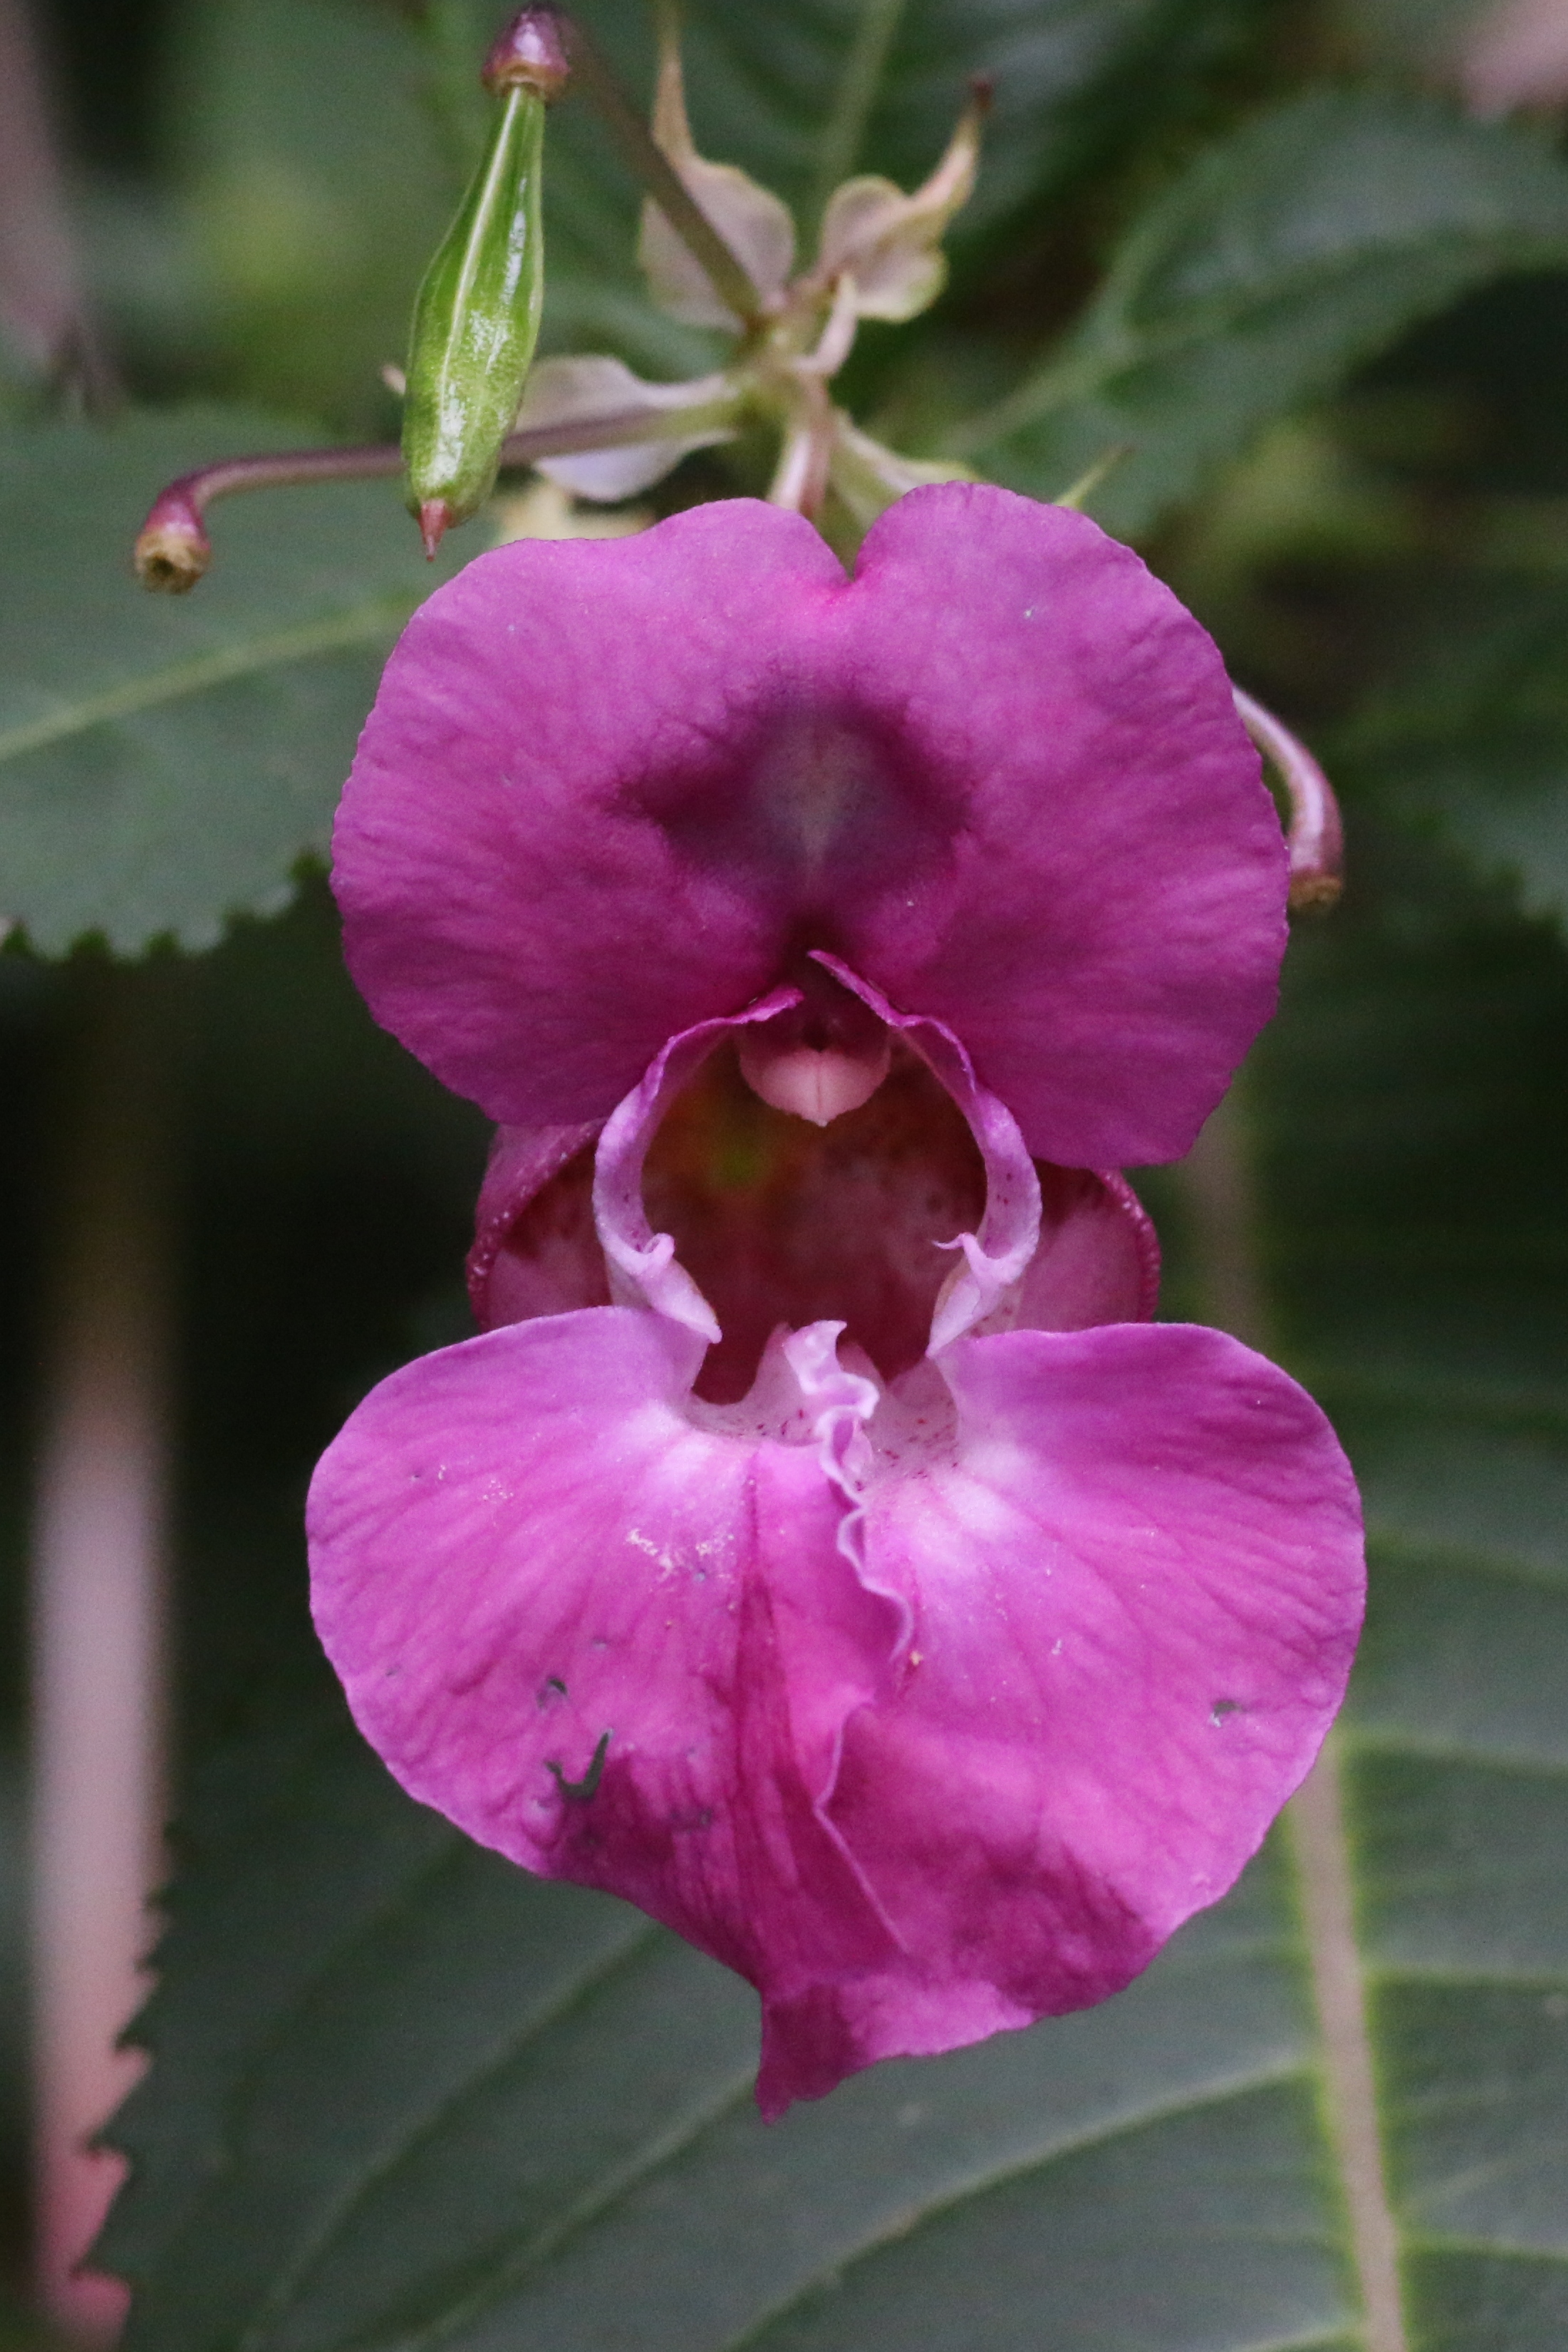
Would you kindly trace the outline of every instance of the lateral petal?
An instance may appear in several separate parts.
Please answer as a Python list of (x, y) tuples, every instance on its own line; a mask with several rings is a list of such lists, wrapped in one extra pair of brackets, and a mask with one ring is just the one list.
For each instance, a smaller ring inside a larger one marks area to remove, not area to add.
[(884, 1976), (838, 1994), (857, 2060), (951, 2047), (995, 2029), (1098, 2001), (1126, 1982), (1186, 1917), (1224, 1894), (1309, 1766), (1341, 1699), (1361, 1618), (1364, 1580), (1359, 1508), (1347, 1464), (1317, 1406), (1284, 1374), (1224, 1335), (1190, 1327), (1114, 1327), (1063, 1335), (1021, 1332), (958, 1343), (942, 1361), (959, 1409), (956, 1441), (873, 1485), (863, 1506), (866, 1557), (878, 1580), (908, 1594), (915, 1622), (900, 1696), (852, 1717), (829, 1810), (909, 1956)]
[(1113, 1167), (1162, 1160), (1185, 1152), (1273, 1006), (1285, 936), (1286, 856), (1281, 827), (1212, 641), (1139, 559), (1082, 516), (975, 484), (918, 489), (891, 507), (869, 533), (842, 615), (847, 661), (863, 714), (919, 745), (928, 792), (946, 775), (963, 811), (946, 849), (894, 891), (865, 895), (846, 915), (840, 954), (898, 1005), (939, 1018), (965, 1042), (981, 1082), (1009, 1106), (1035, 1155), (1064, 1166)]
[(613, 1307), (507, 1327), (406, 1366), (363, 1402), (318, 1466), (308, 1508), (315, 1620), (361, 1728), (408, 1791), (528, 1869), (622, 1894), (780, 2000), (836, 1971), (887, 1963), (894, 1942), (818, 1802), (832, 1783), (844, 1717), (886, 1691), (904, 1616), (898, 1602), (863, 1586), (839, 1540), (847, 1504), (810, 1443), (779, 1443), (742, 1425), (696, 1427), (684, 1411), (702, 1341), (663, 1317)]

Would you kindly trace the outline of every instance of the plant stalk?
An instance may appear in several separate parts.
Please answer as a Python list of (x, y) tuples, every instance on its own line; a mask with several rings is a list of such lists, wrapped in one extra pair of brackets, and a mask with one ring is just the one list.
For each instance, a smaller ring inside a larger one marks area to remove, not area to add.
[(745, 266), (695, 199), (627, 97), (602, 53), (579, 20), (566, 17), (574, 79), (589, 96), (627, 164), (707, 276), (718, 296), (747, 328), (755, 328), (765, 316), (764, 299)]
[[(389, 443), (255, 454), (220, 461), (177, 478), (159, 494), (136, 541), (133, 562), (144, 587), (179, 594), (191, 589), (209, 567), (213, 552), (204, 517), (212, 500), (243, 491), (400, 475), (404, 466), (401, 444)], [(528, 466), (540, 459), (677, 438), (732, 415), (735, 404), (727, 401), (663, 411), (638, 409), (529, 428), (507, 436), (498, 463), (503, 468)]]
[(108, 2343), (123, 2316), (125, 2294), (118, 2281), (80, 2270), (124, 2167), (89, 2143), (141, 2073), (141, 2059), (116, 2042), (143, 1997), (149, 1898), (162, 1873), (165, 1737), (164, 1573), (168, 1506), (171, 1313), (155, 1005), (147, 973), (95, 973), (86, 1036), (74, 1075), (54, 1277), (33, 1532), (32, 1622), (31, 1927), (34, 2042), (37, 2282), (44, 2310), (78, 2342)]

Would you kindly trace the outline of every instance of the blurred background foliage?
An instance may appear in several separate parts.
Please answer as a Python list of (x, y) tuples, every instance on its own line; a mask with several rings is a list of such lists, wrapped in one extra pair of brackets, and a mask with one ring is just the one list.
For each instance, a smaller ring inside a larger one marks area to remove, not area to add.
[[(32, 377), (18, 349), (0, 392), (0, 509), (10, 555), (0, 684), (0, 1898), (9, 1923), (19, 1874), (20, 1655), (31, 1385), (78, 1042), (110, 990), (138, 987), (175, 1080), (183, 1359), (178, 1573), (180, 1781), (198, 1774), (159, 2031), (171, 2084), (140, 2094), (127, 2131), (147, 2163), (116, 2258), (148, 2279), (140, 2343), (1052, 2347), (1351, 2346), (1296, 1925), (1277, 1853), (1113, 2010), (927, 2067), (883, 2070), (763, 2142), (729, 2078), (745, 2071), (750, 2011), (612, 1906), (538, 1909), (320, 1729), (298, 1515), (313, 1457), (362, 1391), (398, 1360), (466, 1330), (458, 1285), (485, 1132), (376, 1030), (345, 982), (321, 875), (325, 826), (386, 643), (428, 582), (390, 485), (285, 494), (218, 509), (215, 571), (187, 605), (138, 600), (124, 549), (142, 507), (167, 476), (223, 450), (396, 430), (382, 364), (401, 356), (413, 286), (450, 209), (481, 120), (473, 61), (495, 17), (478, 0), (46, 0), (36, 11), (57, 83), (85, 268), (127, 406), (92, 423)], [(953, 242), (947, 294), (913, 328), (867, 330), (841, 395), (861, 422), (910, 453), (961, 455), (1050, 497), (1112, 446), (1128, 449), (1092, 501), (1214, 628), (1239, 679), (1307, 734), (1342, 786), (1350, 887), (1331, 919), (1297, 929), (1282, 1007), (1243, 1086), (1258, 1196), (1255, 1241), (1283, 1358), (1333, 1411), (1356, 1454), (1375, 1528), (1375, 1603), (1350, 1722), (1350, 1791), (1413, 2341), (1436, 2352), (1546, 2352), (1568, 2335), (1568, 168), (1555, 116), (1482, 123), (1460, 106), (1468, 0), (692, 0), (686, 50), (699, 143), (769, 183), (808, 221), (851, 169), (914, 182), (942, 144), (967, 76), (994, 79), (981, 193)], [(632, 265), (634, 191), (574, 101), (551, 124), (547, 350), (612, 350), (649, 374), (695, 373), (716, 346), (653, 311)], [(483, 2019), (533, 1965), (541, 1983), (625, 1965), (629, 2008), (553, 2092), (561, 2049), (494, 2040), (450, 2055), (451, 2079), (389, 2079), (433, 1999), (413, 1958), (389, 1957), (374, 1905), (402, 1880), (439, 1885), (465, 1922), (436, 1999)], [(333, 2113), (407, 2110), (385, 2125), (426, 2151), (407, 2212), (371, 2191), (385, 2149), (348, 2134), (313, 2208), (275, 2126), (326, 2052)], [(0, 1947), (0, 2243), (20, 2309), (24, 2235), (19, 1948)], [(1165, 1312), (1222, 1317), (1224, 1281), (1199, 1202), (1178, 1174), (1145, 1184), (1168, 1248)], [(671, 2243), (728, 2195), (722, 2252), (627, 2319), (663, 2211)], [(296, 2006), (243, 1990), (215, 2022), (224, 1943), (265, 1916)], [(585, 13), (641, 90), (652, 64), (642, 0), (585, 0)], [(756, 452), (690, 459), (664, 504), (761, 485)], [(436, 2259), (419, 2214), (485, 2210)], [(384, 1862), (378, 1895), (313, 1836)], [(1019, 2249), (1054, 2229), (1071, 2254), (1040, 2273)], [(339, 1868), (340, 1916), (289, 1873)], [(353, 2001), (332, 2008), (342, 1951), (359, 1952)], [(665, 2202), (639, 2210), (627, 2183), (651, 2167)], [(703, 2051), (680, 2056), (679, 2020), (707, 2015)]]

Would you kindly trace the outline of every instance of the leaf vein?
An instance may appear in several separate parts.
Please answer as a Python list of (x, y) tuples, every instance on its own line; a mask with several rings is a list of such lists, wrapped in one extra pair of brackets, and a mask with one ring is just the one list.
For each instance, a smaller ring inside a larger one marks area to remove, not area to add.
[(1071, 2158), (1171, 2121), (1303, 2078), (1308, 2069), (1304, 2061), (1294, 2059), (1236, 2074), (1213, 2084), (1196, 2096), (1188, 2092), (1070, 2135), (1024, 2157), (977, 2170), (955, 2187), (893, 2214), (851, 2252), (825, 2259), (736, 2336), (727, 2338), (717, 2352), (752, 2352), (770, 2329), (814, 2294), (891, 2245), (909, 2240), (971, 2200)]
[(190, 699), (226, 683), (295, 662), (371, 643), (392, 634), (419, 601), (411, 595), (385, 595), (332, 614), (237, 641), (103, 689), (60, 709), (0, 732), (0, 765), (69, 739), (181, 699)]

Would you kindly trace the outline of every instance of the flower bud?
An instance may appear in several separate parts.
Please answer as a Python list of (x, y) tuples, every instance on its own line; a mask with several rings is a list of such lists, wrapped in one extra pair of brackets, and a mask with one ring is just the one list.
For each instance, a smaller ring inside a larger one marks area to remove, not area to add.
[(198, 505), (183, 477), (157, 499), (135, 543), (133, 560), (136, 574), (143, 586), (157, 593), (178, 594), (188, 593), (205, 573), (213, 553)]
[(414, 305), (402, 442), (411, 508), (420, 520), (427, 551), (433, 555), (444, 530), (475, 513), (494, 483), (503, 441), (512, 427), (536, 345), (543, 292), (541, 179), (545, 110), (566, 81), (566, 60), (553, 11), (524, 10), (493, 47), (483, 72), (486, 84), (500, 99), (500, 110), (484, 156), (455, 220), (425, 274)]
[(553, 8), (538, 7), (523, 9), (496, 39), (480, 74), (484, 86), (495, 96), (519, 86), (549, 103), (560, 95), (569, 79), (570, 69), (561, 25)]

